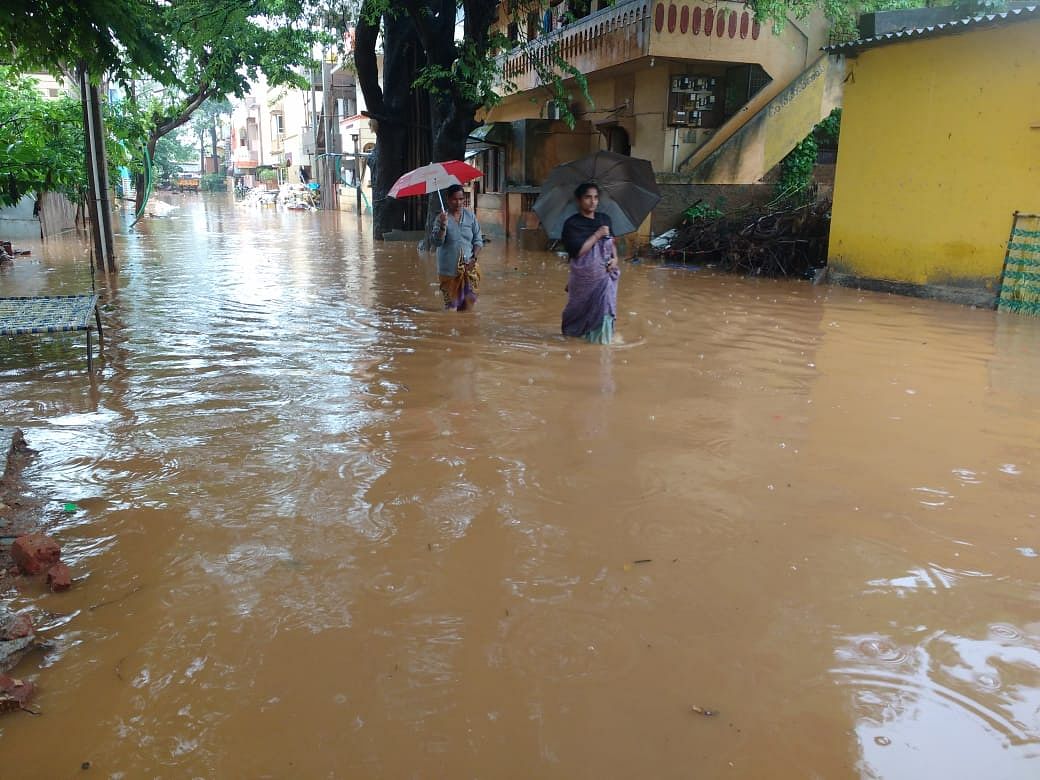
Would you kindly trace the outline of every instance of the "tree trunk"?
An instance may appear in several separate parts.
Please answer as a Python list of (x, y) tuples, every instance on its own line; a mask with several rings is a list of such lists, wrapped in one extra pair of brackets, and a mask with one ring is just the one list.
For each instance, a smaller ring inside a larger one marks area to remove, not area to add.
[[(418, 92), (411, 87), (417, 73), (430, 64), (452, 73), (459, 51), (455, 38), (456, 0), (408, 0), (394, 4), (406, 12), (382, 17), (384, 63), (381, 89), (375, 47), (378, 28), (368, 23), (372, 6), (365, 0), (355, 36), (355, 64), (370, 116), (377, 121), (377, 144), (372, 156), (374, 233), (378, 237), (392, 229), (422, 229), (426, 222), (428, 202), (439, 211), (437, 197), (408, 199), (405, 203), (388, 198), (386, 193), (399, 176), (413, 168), (434, 161), (464, 159), (468, 136), (479, 124), (474, 118), (481, 105), (467, 100), (465, 86), (450, 78), (442, 80), (436, 93)], [(498, 0), (464, 0), (465, 41), (475, 46), (477, 59), (488, 56), (491, 28), (498, 13)]]
[[(152, 166), (157, 142), (164, 136), (186, 123), (205, 100), (213, 96), (216, 87), (212, 83), (200, 87), (198, 91), (186, 99), (179, 113), (170, 116), (157, 118), (156, 122), (149, 134), (149, 138), (147, 146), (148, 154), (145, 161), (146, 166)], [(145, 201), (146, 178), (145, 174), (137, 174), (135, 178), (136, 184), (136, 192), (135, 211), (140, 215)]]
[(424, 64), (415, 28), (410, 18), (402, 13), (383, 16), (384, 89), (380, 89), (377, 60), (374, 54), (377, 30), (363, 21), (359, 26), (356, 40), (355, 59), (360, 83), (369, 109), (368, 114), (375, 122), (377, 140), (370, 162), (372, 174), (373, 234), (379, 239), (387, 232), (404, 229), (411, 230), (422, 229), (425, 218), (425, 201), (421, 198), (402, 200), (389, 198), (387, 194), (395, 181), (408, 170), (429, 161), (429, 121), (421, 123), (421, 101), (411, 86), (418, 68)]

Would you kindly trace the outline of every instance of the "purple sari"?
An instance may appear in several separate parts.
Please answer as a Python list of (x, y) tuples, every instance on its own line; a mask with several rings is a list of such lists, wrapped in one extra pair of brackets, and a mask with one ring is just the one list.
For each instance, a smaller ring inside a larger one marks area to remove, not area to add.
[(582, 256), (571, 260), (568, 287), (568, 301), (562, 315), (562, 331), (564, 335), (584, 338), (593, 343), (609, 344), (613, 334), (620, 269), (606, 270), (613, 253), (613, 238), (605, 238), (596, 242), (592, 248)]

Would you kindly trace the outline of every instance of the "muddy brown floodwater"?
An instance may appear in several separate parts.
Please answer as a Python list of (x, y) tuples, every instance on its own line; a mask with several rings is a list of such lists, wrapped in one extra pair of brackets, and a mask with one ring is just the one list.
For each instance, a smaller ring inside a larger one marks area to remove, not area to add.
[[(115, 777), (1036, 778), (1040, 772), (1040, 504), (1040, 323), (1029, 318), (851, 290), (624, 264), (616, 346), (594, 347), (557, 336), (567, 271), (553, 255), (493, 243), (483, 255), (483, 295), (476, 316), (441, 313), (433, 264), (410, 245), (374, 243), (352, 215), (263, 210), (185, 196), (175, 214), (119, 236), (123, 271), (103, 289), (108, 341), (97, 382), (86, 380), (80, 339), (5, 343), (0, 354), (0, 425), (19, 425), (40, 455), (25, 474), (38, 498), (80, 506), (54, 529), (80, 581), (67, 595), (23, 585), (14, 606), (37, 608), (54, 649), (24, 660), (15, 672), (40, 683), (39, 718), (15, 713), (0, 720), (4, 764), (25, 777), (70, 777), (88, 760), (93, 774)], [(74, 292), (90, 284), (80, 244), (56, 241), (0, 273), (2, 295)]]

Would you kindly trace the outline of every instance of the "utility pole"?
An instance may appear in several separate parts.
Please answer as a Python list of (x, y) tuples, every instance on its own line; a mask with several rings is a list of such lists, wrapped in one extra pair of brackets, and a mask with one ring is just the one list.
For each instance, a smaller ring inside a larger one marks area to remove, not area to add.
[(335, 169), (332, 145), (332, 130), (330, 120), (331, 88), (331, 75), (327, 60), (327, 52), (323, 51), (322, 62), (322, 91), (323, 95), (322, 106), (323, 128), (325, 147), (325, 155), (322, 170), (321, 188), (323, 193), (322, 202), (325, 210), (333, 210), (337, 208), (337, 190), (335, 178)]
[(316, 104), (316, 75), (311, 68), (310, 73), (310, 91), (311, 103), (310, 122), (311, 170), (310, 179), (317, 179), (320, 183), (319, 168), (319, 159), (317, 155), (317, 146), (318, 116)]
[(88, 183), (87, 199), (95, 254), (95, 265), (98, 270), (117, 271), (114, 246), (105, 148), (105, 136), (98, 87), (91, 82), (85, 67), (81, 64), (78, 69), (80, 94), (83, 111), (85, 134), (85, 153)]
[(351, 134), (354, 148), (354, 179), (356, 194), (356, 213), (361, 216), (361, 164), (359, 154), (359, 134)]

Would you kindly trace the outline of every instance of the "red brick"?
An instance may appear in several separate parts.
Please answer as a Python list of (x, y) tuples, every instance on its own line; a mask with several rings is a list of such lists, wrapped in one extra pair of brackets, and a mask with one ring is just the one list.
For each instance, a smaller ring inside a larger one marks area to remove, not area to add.
[(11, 548), (11, 556), (21, 572), (27, 575), (34, 575), (42, 572), (60, 560), (61, 546), (53, 539), (43, 534), (30, 534), (16, 538)]
[(8, 695), (22, 705), (26, 704), (35, 692), (35, 685), (31, 682), (13, 678), (7, 675), (0, 674), (0, 693)]
[(72, 579), (70, 570), (68, 566), (62, 563), (57, 563), (50, 568), (47, 573), (47, 581), (52, 591), (56, 592), (63, 591), (70, 589), (72, 584)]

